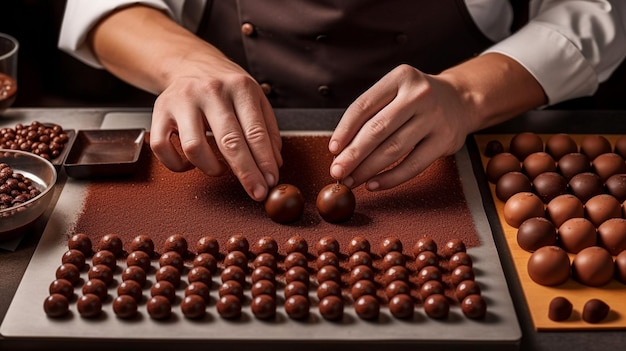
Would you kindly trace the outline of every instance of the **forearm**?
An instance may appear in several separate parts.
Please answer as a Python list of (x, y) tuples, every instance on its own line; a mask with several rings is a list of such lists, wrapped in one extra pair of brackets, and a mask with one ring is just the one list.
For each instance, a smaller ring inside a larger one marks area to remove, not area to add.
[(469, 119), (469, 132), (473, 132), (502, 122), (531, 109), (547, 104), (547, 98), (542, 88), (535, 78), (523, 67), (516, 61), (506, 56), (494, 53), (479, 56), (442, 72), (439, 77), (452, 85), (460, 95)]

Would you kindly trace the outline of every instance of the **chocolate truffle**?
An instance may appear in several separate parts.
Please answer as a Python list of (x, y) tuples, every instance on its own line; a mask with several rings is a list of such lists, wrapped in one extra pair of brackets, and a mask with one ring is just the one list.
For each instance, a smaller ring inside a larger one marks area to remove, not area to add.
[(214, 275), (217, 271), (217, 259), (212, 254), (208, 253), (200, 253), (195, 256), (195, 257), (192, 262), (192, 266), (194, 267), (198, 267), (199, 266), (207, 268)]
[(502, 175), (511, 172), (521, 172), (522, 170), (521, 162), (517, 157), (510, 153), (505, 152), (496, 155), (487, 162), (486, 169), (486, 175), (489, 182), (496, 184)]
[(325, 281), (330, 280), (335, 281), (339, 283), (341, 280), (341, 273), (337, 267), (335, 266), (328, 265), (319, 269), (316, 275), (316, 278), (319, 284), (323, 283)]
[(71, 236), (68, 241), (68, 249), (75, 249), (82, 252), (88, 258), (92, 253), (92, 242), (89, 236), (83, 233), (78, 233)]
[(558, 229), (560, 246), (566, 251), (570, 253), (577, 253), (585, 248), (596, 245), (597, 241), (597, 235), (595, 226), (590, 221), (585, 218), (571, 218), (563, 223)]
[(573, 304), (565, 297), (560, 296), (553, 298), (550, 302), (548, 312), (548, 316), (550, 320), (555, 321), (563, 321), (569, 319), (572, 313), (573, 309)]
[(393, 251), (388, 253), (383, 257), (383, 258), (380, 265), (383, 270), (386, 270), (394, 266), (405, 266), (406, 262), (406, 260), (405, 256), (401, 253), (397, 251)]
[[(341, 286), (337, 281), (327, 280), (320, 284), (317, 289), (316, 293), (319, 300), (322, 300), (324, 297), (332, 295), (337, 296), (341, 296), (342, 292)], [(306, 292), (306, 296), (308, 296), (308, 289)], [(304, 293), (299, 295), (305, 295)]]
[(370, 252), (371, 246), (370, 242), (364, 237), (360, 236), (356, 236), (358, 237), (354, 237), (349, 241), (348, 245), (347, 250), (348, 255), (352, 255), (357, 252), (362, 251), (368, 253)]
[(74, 288), (71, 282), (65, 279), (55, 279), (49, 286), (49, 294), (51, 295), (56, 294), (60, 294), (64, 296), (69, 300), (73, 298), (74, 294)]
[(405, 281), (401, 280), (395, 280), (397, 281), (388, 282), (390, 283), (386, 285), (385, 290), (385, 295), (386, 295), (388, 299), (390, 299), (394, 296), (400, 294), (410, 294), (411, 289), (410, 288), (409, 284)]
[(215, 257), (219, 255), (219, 244), (216, 238), (209, 236), (206, 236), (199, 238), (196, 244), (196, 254), (202, 254), (204, 253), (209, 254)]
[(583, 320), (589, 323), (599, 323), (603, 321), (608, 315), (610, 311), (610, 306), (602, 300), (598, 299), (589, 299), (585, 304), (583, 308), (582, 315)]
[(187, 279), (189, 283), (197, 282), (201, 282), (206, 284), (206, 285), (210, 286), (212, 282), (212, 274), (207, 268), (200, 266), (191, 268), (187, 275)]
[(448, 258), (449, 258), (456, 253), (461, 252), (466, 252), (466, 247), (464, 242), (460, 239), (456, 238), (453, 238), (449, 240), (441, 247), (441, 253), (443, 257)]
[(615, 257), (615, 278), (622, 283), (626, 284), (626, 250), (625, 250), (621, 252)]
[(187, 255), (188, 249), (188, 243), (186, 239), (183, 235), (179, 234), (175, 234), (168, 237), (165, 241), (163, 245), (162, 252), (167, 252), (174, 251), (180, 254), (183, 258)]
[(418, 284), (421, 285), (428, 281), (433, 280), (441, 281), (442, 277), (442, 274), (439, 268), (435, 266), (426, 266), (418, 272), (417, 279)]
[(74, 265), (70, 263), (62, 263), (57, 269), (55, 275), (57, 279), (64, 279), (70, 281), (75, 286), (80, 280), (80, 272), (78, 268)]
[(78, 268), (80, 270), (82, 270), (85, 266), (86, 260), (85, 256), (83, 252), (75, 249), (68, 249), (62, 256), (61, 262), (64, 264), (64, 263), (68, 263), (72, 264)]
[(599, 194), (589, 199), (585, 204), (585, 217), (591, 221), (597, 228), (605, 221), (611, 218), (621, 218), (622, 210), (621, 205), (612, 195), (606, 194)]
[(571, 153), (563, 156), (558, 160), (557, 171), (562, 175), (568, 180), (571, 180), (575, 175), (591, 171), (591, 164), (589, 159), (586, 155), (579, 153)]
[(225, 282), (229, 280), (233, 280), (237, 281), (241, 284), (244, 285), (245, 283), (245, 279), (246, 275), (244, 271), (244, 270), (237, 266), (227, 266), (229, 267), (225, 267), (221, 274), (221, 278), (222, 282)]
[(576, 217), (584, 217), (584, 207), (582, 202), (575, 196), (571, 194), (563, 194), (556, 197), (549, 202), (546, 207), (546, 213), (548, 217), (557, 228), (567, 220)]
[(361, 280), (369, 280), (373, 281), (374, 279), (374, 271), (368, 266), (364, 265), (360, 265), (353, 268), (350, 272), (350, 276), (349, 281), (353, 284), (358, 281)]
[(465, 252), (458, 252), (454, 254), (448, 259), (448, 263), (447, 267), (449, 271), (453, 270), (457, 267), (463, 265), (471, 267), (473, 266), (473, 261), (470, 255)]
[(317, 197), (316, 204), (320, 216), (326, 221), (330, 223), (339, 223), (347, 221), (353, 216), (356, 205), (356, 199), (351, 189), (343, 184), (339, 183), (333, 183), (322, 188)]
[(167, 266), (171, 266), (176, 268), (177, 270), (182, 271), (184, 268), (184, 260), (182, 256), (179, 252), (173, 251), (164, 252), (160, 257), (158, 261), (160, 267)]
[(526, 220), (533, 217), (542, 217), (545, 215), (544, 204), (538, 196), (530, 192), (522, 192), (514, 195), (505, 203), (503, 213), (505, 221), (512, 227), (517, 228)]
[(278, 245), (275, 239), (269, 236), (264, 236), (259, 239), (256, 244), (254, 248), (254, 253), (257, 255), (264, 253), (273, 255), (273, 256), (277, 255), (278, 251)]
[(128, 251), (132, 253), (133, 252), (140, 251), (146, 253), (150, 257), (154, 256), (155, 252), (155, 248), (153, 240), (149, 235), (141, 234), (134, 237), (129, 244)]
[(614, 152), (619, 155), (626, 158), (626, 136), (622, 135), (623, 136), (618, 137), (616, 141), (615, 142)]
[(356, 300), (354, 306), (355, 311), (358, 316), (362, 319), (367, 320), (373, 320), (378, 318), (380, 311), (380, 304), (375, 296), (371, 295), (363, 295)]
[(258, 295), (252, 299), (250, 306), (252, 312), (255, 317), (259, 319), (265, 320), (270, 319), (274, 317), (276, 312), (276, 301), (272, 296), (268, 295)]
[(286, 298), (284, 305), (285, 311), (289, 317), (293, 319), (300, 320), (307, 318), (309, 314), (310, 303), (308, 298), (302, 295), (294, 295)]
[(623, 157), (614, 153), (610, 152), (597, 156), (592, 162), (592, 166), (596, 174), (604, 181), (613, 175), (626, 173), (626, 164)]
[(339, 243), (335, 237), (331, 236), (325, 236), (321, 238), (320, 239), (316, 245), (317, 254), (320, 255), (325, 252), (331, 252), (335, 254), (339, 254), (340, 248)]
[(319, 302), (319, 311), (323, 318), (327, 320), (333, 321), (337, 321), (342, 319), (343, 315), (344, 305), (343, 301), (340, 297), (336, 296), (327, 296)]
[(508, 172), (501, 176), (497, 182), (495, 188), (496, 197), (501, 201), (505, 202), (512, 196), (517, 193), (522, 192), (532, 192), (532, 185), (530, 179), (524, 174), (520, 172)]
[[(283, 291), (285, 299), (289, 298), (291, 296), (295, 295), (299, 295), (308, 296), (308, 287), (305, 283), (298, 281), (294, 281), (286, 284)], [(329, 281), (321, 284), (318, 288), (318, 290), (324, 286), (329, 286), (329, 284), (323, 284), (326, 283), (336, 283)]]
[(570, 275), (570, 261), (566, 251), (557, 246), (544, 246), (533, 252), (530, 257), (527, 264), (527, 271), (531, 279), (538, 284), (546, 286), (553, 286), (561, 284), (567, 281)]
[(104, 265), (108, 267), (113, 271), (114, 271), (117, 265), (117, 261), (115, 255), (111, 252), (107, 250), (100, 250), (93, 255), (92, 260), (92, 265)]
[(588, 156), (590, 160), (594, 159), (598, 156), (602, 154), (611, 152), (612, 148), (611, 144), (607, 138), (601, 135), (586, 135), (581, 142), (580, 147), (580, 152)]
[(296, 186), (289, 184), (279, 184), (270, 190), (270, 191), (264, 205), (266, 215), (275, 222), (283, 224), (294, 222), (300, 218), (304, 209), (304, 198), (300, 190)]
[(275, 282), (276, 275), (274, 270), (273, 270), (269, 267), (265, 266), (261, 266), (254, 269), (250, 276), (252, 284), (260, 280), (268, 280), (274, 282)]
[(217, 310), (219, 315), (223, 318), (228, 319), (233, 319), (238, 318), (241, 314), (241, 309), (242, 307), (241, 300), (237, 297), (233, 295), (225, 295), (221, 296), (216, 305)]
[(475, 276), (474, 272), (472, 267), (468, 266), (461, 265), (454, 269), (450, 274), (450, 280), (452, 284), (456, 286), (457, 285), (463, 281), (470, 280), (474, 280)]
[(123, 243), (121, 239), (118, 235), (114, 234), (107, 234), (102, 237), (99, 242), (98, 247), (98, 251), (107, 250), (113, 253), (116, 257), (120, 257), (123, 252)]
[(461, 303), (461, 309), (464, 315), (472, 319), (483, 319), (486, 315), (487, 305), (485, 301), (481, 295), (471, 294), (464, 298)]
[(440, 281), (434, 280), (430, 280), (423, 283), (420, 288), (420, 297), (424, 300), (429, 296), (435, 294), (443, 294), (445, 293), (445, 289), (443, 285)]
[(442, 319), (447, 317), (449, 313), (450, 304), (444, 294), (433, 294), (426, 297), (423, 304), (424, 312), (431, 318), (438, 319)]
[(293, 267), (298, 266), (305, 267), (305, 269), (308, 265), (308, 261), (306, 257), (303, 253), (295, 251), (288, 254), (283, 263), (284, 263), (285, 270), (288, 270)]
[(249, 251), (249, 243), (247, 239), (244, 235), (240, 234), (236, 234), (229, 237), (225, 245), (226, 252), (239, 251), (243, 252), (247, 254)]
[(117, 289), (118, 296), (125, 295), (132, 297), (135, 301), (140, 302), (143, 296), (142, 291), (142, 286), (135, 281), (131, 280), (127, 280), (122, 282)]
[(67, 315), (69, 311), (69, 302), (67, 297), (61, 294), (56, 293), (52, 293), (45, 299), (43, 305), (44, 311), (48, 317), (54, 318), (58, 318), (63, 317)]
[(620, 203), (626, 201), (626, 174), (614, 174), (605, 181), (605, 186), (609, 194), (613, 195)]
[(185, 289), (184, 292), (184, 296), (194, 295), (198, 295), (204, 299), (205, 303), (209, 303), (211, 299), (210, 294), (210, 288), (204, 283), (197, 281), (199, 282), (193, 282), (188, 285)]
[[(355, 301), (361, 297), (365, 295), (376, 295), (377, 289), (375, 283), (370, 280), (361, 280), (354, 283), (351, 288), (350, 292), (352, 297)], [(340, 294), (335, 296), (341, 296)]]
[(146, 273), (141, 267), (137, 266), (129, 266), (123, 270), (121, 277), (123, 282), (124, 281), (129, 280), (133, 280), (137, 282), (143, 287), (147, 281), (147, 275)]
[(316, 261), (316, 265), (319, 270), (321, 267), (329, 265), (338, 267), (339, 265), (339, 260), (336, 254), (332, 252), (329, 251), (320, 253)]
[(531, 179), (533, 179), (540, 174), (546, 172), (556, 172), (556, 162), (552, 156), (545, 152), (536, 152), (529, 155), (524, 159), (522, 163), (522, 167), (523, 173), (527, 175)]
[(274, 298), (276, 297), (276, 286), (272, 281), (268, 280), (259, 280), (252, 284), (251, 293), (252, 297), (256, 297), (260, 295), (268, 295)]
[(152, 285), (150, 289), (150, 294), (152, 297), (161, 296), (165, 298), (170, 302), (174, 302), (176, 295), (176, 288), (171, 282), (167, 281), (158, 281)]
[(403, 245), (399, 238), (395, 237), (387, 237), (380, 243), (379, 248), (379, 254), (381, 257), (391, 252), (397, 252), (402, 253), (403, 249)]
[[(310, 280), (310, 275), (306, 268), (298, 266), (294, 266), (286, 272), (284, 276), (286, 285), (287, 284), (294, 281), (299, 281), (307, 285), (309, 284)], [(326, 267), (332, 267), (331, 265)]]
[(243, 269), (244, 270), (246, 270), (248, 266), (248, 260), (247, 255), (240, 251), (232, 251), (228, 253), (227, 253), (225, 257), (224, 256), (223, 264), (225, 267), (232, 266), (237, 266)]
[(533, 153), (543, 151), (544, 149), (543, 141), (540, 136), (534, 133), (530, 132), (522, 132), (513, 136), (509, 144), (509, 151), (517, 157), (518, 159), (523, 160), (529, 155)]
[(150, 257), (146, 252), (142, 251), (133, 251), (128, 255), (126, 259), (126, 263), (128, 267), (133, 266), (137, 266), (141, 268), (145, 271), (149, 270), (151, 266), (151, 261)]
[(484, 154), (487, 157), (492, 157), (500, 153), (504, 152), (504, 147), (502, 143), (498, 140), (491, 140), (489, 141), (488, 141), (485, 147)]
[(408, 319), (413, 317), (414, 313), (414, 304), (412, 298), (407, 294), (397, 294), (391, 298), (388, 304), (389, 310), (392, 315), (396, 318), (401, 319)]
[(533, 181), (533, 185), (534, 191), (545, 204), (549, 203), (553, 199), (559, 195), (566, 194), (568, 190), (567, 186), (568, 182), (563, 176), (555, 172), (545, 172), (536, 176)]
[(572, 177), (569, 182), (569, 188), (572, 194), (576, 195), (584, 204), (590, 199), (595, 196), (604, 193), (604, 188), (603, 183), (600, 177), (594, 173), (588, 172), (580, 173)]
[(545, 151), (551, 155), (554, 159), (558, 161), (562, 157), (567, 154), (574, 153), (578, 152), (578, 146), (574, 139), (569, 135), (564, 133), (552, 134), (547, 140), (545, 147)]
[(218, 290), (218, 294), (220, 298), (229, 295), (234, 296), (241, 300), (244, 296), (244, 291), (243, 286), (240, 282), (233, 280), (227, 280), (221, 284)]
[(476, 281), (472, 280), (466, 280), (459, 283), (456, 287), (455, 291), (455, 295), (458, 301), (463, 301), (467, 296), (475, 294), (480, 296), (481, 292), (480, 287)]
[(285, 242), (284, 246), (284, 250), (287, 255), (293, 252), (297, 252), (303, 254), (307, 254), (308, 250), (308, 243), (302, 236), (296, 235), (291, 237)]
[(353, 268), (360, 265), (363, 265), (371, 267), (373, 266), (373, 260), (370, 254), (366, 252), (362, 251), (358, 251), (351, 255), (347, 263), (349, 268)]
[(516, 237), (518, 245), (524, 250), (529, 252), (533, 252), (542, 247), (546, 246), (557, 245), (557, 230), (551, 221), (543, 217), (534, 217), (526, 220), (519, 226)]
[(384, 284), (388, 284), (393, 281), (400, 280), (408, 281), (410, 273), (408, 269), (404, 266), (392, 266), (384, 272), (383, 277), (382, 275), (382, 280)]
[(277, 270), (278, 263), (276, 258), (274, 255), (267, 253), (261, 253), (253, 260), (252, 265), (255, 268), (262, 266), (266, 266), (270, 268), (275, 271)]
[(181, 278), (181, 274), (179, 270), (172, 266), (167, 265), (159, 268), (154, 276), (157, 281), (167, 281), (173, 284), (177, 288), (180, 284)]
[(164, 320), (170, 318), (171, 314), (171, 304), (170, 300), (165, 297), (166, 296), (156, 295), (149, 299), (146, 305), (147, 310), (149, 315), (152, 319), (159, 320)]
[(611, 254), (605, 249), (597, 246), (593, 246), (581, 250), (574, 258), (572, 264), (572, 271), (574, 279), (584, 285), (595, 287), (606, 285), (613, 279), (615, 266)]
[(105, 284), (110, 285), (113, 281), (113, 272), (108, 266), (102, 265), (95, 265), (90, 268), (88, 272), (88, 279), (97, 279), (102, 280)]
[(93, 318), (97, 317), (101, 314), (102, 310), (102, 303), (100, 299), (96, 295), (92, 294), (87, 294), (80, 296), (77, 302), (77, 309), (81, 317), (86, 318)]
[(130, 296), (126, 295), (121, 295), (116, 297), (113, 301), (112, 306), (114, 312), (117, 317), (123, 319), (131, 319), (137, 315), (138, 307), (136, 300)]
[(437, 253), (437, 245), (435, 241), (432, 237), (426, 236), (423, 237), (417, 240), (412, 249), (413, 257), (417, 258), (419, 254), (425, 251), (431, 251), (429, 252)]
[(439, 258), (435, 252), (431, 251), (424, 251), (417, 255), (416, 259), (415, 260), (415, 268), (418, 272), (419, 271), (428, 266), (438, 266)]
[(98, 279), (90, 279), (83, 285), (82, 290), (82, 294), (93, 294), (97, 296), (102, 301), (106, 299), (108, 295), (108, 289), (106, 284), (102, 281)]
[(196, 295), (189, 295), (184, 297), (181, 303), (180, 307), (183, 314), (186, 318), (193, 319), (199, 319), (205, 316), (206, 312), (206, 303), (204, 299), (200, 296)]

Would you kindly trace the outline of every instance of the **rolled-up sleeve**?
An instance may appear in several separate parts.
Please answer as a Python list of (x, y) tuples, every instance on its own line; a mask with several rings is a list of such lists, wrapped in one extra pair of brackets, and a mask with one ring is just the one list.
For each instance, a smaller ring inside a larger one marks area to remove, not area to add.
[[(162, 10), (179, 23), (184, 23), (189, 14), (184, 14), (185, 1), (147, 0), (140, 1), (122, 0), (68, 0), (66, 6), (61, 28), (58, 45), (60, 49), (70, 54), (80, 60), (93, 67), (102, 68), (98, 60), (90, 49), (86, 42), (87, 35), (93, 27), (105, 16), (115, 10), (123, 7), (135, 4), (141, 4)], [(201, 11), (195, 13), (200, 15)]]
[(550, 105), (574, 98), (591, 95), (598, 89), (598, 84), (607, 79), (623, 60), (626, 55), (626, 6), (623, 0), (582, 0), (562, 1), (531, 1), (530, 22), (514, 34), (491, 47), (485, 52), (497, 52), (513, 58), (526, 68), (542, 86), (547, 96)]

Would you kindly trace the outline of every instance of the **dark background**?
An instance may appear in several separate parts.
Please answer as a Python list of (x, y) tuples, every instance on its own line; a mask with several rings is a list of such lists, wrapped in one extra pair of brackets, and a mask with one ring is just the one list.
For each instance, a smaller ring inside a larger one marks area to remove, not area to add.
[[(126, 84), (105, 71), (94, 69), (80, 62), (57, 48), (57, 42), (66, 0), (12, 0), (3, 2), (0, 11), (0, 31), (16, 37), (20, 43), (18, 63), (19, 92), (14, 107), (152, 107), (155, 97)], [(626, 110), (626, 61), (618, 69), (608, 81), (602, 84), (594, 96), (572, 100), (552, 107), (554, 109), (583, 109)], [(523, 23), (525, 17), (523, 12), (518, 12), (516, 23)], [(517, 7), (525, 1), (512, 1)]]

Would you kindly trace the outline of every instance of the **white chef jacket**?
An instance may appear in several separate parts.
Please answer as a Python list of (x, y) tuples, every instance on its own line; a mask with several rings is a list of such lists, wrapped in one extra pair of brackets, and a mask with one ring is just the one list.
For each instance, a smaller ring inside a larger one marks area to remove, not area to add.
[[(483, 53), (496, 52), (510, 57), (518, 62), (532, 74), (542, 87), (547, 96), (550, 105), (574, 98), (591, 95), (598, 89), (598, 84), (608, 79), (626, 56), (626, 0), (530, 0), (529, 23), (515, 33), (510, 33), (513, 16), (509, 0), (465, 0), (469, 12), (476, 24), (485, 35), (496, 43)], [(115, 9), (135, 3), (140, 3), (163, 10), (179, 23), (190, 30), (195, 31), (202, 17), (205, 0), (144, 0), (140, 1), (124, 0), (68, 0), (59, 38), (59, 48), (94, 67), (103, 68), (85, 42), (88, 32), (101, 18)]]

